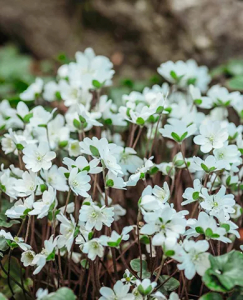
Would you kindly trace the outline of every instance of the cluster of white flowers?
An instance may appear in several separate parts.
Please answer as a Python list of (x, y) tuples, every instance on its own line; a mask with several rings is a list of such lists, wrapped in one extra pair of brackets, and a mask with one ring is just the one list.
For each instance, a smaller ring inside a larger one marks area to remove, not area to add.
[[(241, 206), (243, 169), (242, 165), (243, 143), (242, 135), (243, 129), (243, 96), (238, 92), (230, 92), (224, 87), (217, 85), (208, 88), (211, 80), (206, 66), (199, 67), (194, 60), (162, 63), (157, 72), (167, 81), (162, 84), (144, 88), (142, 92), (133, 91), (128, 95), (123, 95), (121, 107), (105, 95), (101, 95), (102, 88), (111, 85), (114, 72), (112, 63), (105, 56), (96, 56), (93, 50), (89, 48), (82, 52), (76, 52), (76, 61), (62, 66), (58, 69), (56, 80), (46, 83), (38, 77), (20, 96), (21, 100), (14, 109), (7, 100), (0, 101), (0, 122), (2, 151), (7, 165), (2, 164), (0, 172), (0, 189), (3, 196), (9, 203), (4, 213), (9, 223), (17, 220), (21, 225), (14, 235), (2, 228), (0, 234), (12, 252), (17, 246), (22, 250), (21, 260), (23, 266), (33, 271), (33, 275), (55, 268), (53, 284), (64, 284), (67, 271), (62, 270), (65, 259), (70, 261), (68, 275), (70, 287), (70, 274), (75, 274), (74, 286), (87, 293), (92, 282), (94, 293), (100, 292), (100, 300), (133, 299), (180, 300), (186, 288), (179, 289), (179, 294), (163, 289), (163, 275), (170, 277), (174, 270), (181, 273), (187, 280), (192, 280), (196, 274), (203, 276), (210, 265), (209, 256), (224, 250), (239, 237), (238, 226), (242, 211)], [(41, 299), (47, 296), (48, 290), (39, 290), (36, 298)], [(165, 263), (171, 263), (175, 267), (164, 268)], [(133, 267), (133, 260), (138, 261), (138, 267)], [(115, 282), (107, 281), (107, 275)], [(230, 111), (236, 112), (231, 117)], [(84, 274), (88, 274), (88, 282)]]

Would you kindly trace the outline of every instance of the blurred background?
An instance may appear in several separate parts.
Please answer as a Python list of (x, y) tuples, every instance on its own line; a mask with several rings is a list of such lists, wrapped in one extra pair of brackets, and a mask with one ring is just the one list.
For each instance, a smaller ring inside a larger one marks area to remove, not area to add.
[[(115, 83), (139, 90), (145, 83), (160, 83), (156, 70), (161, 63), (170, 60), (186, 59), (193, 58), (200, 64), (204, 64), (212, 69), (217, 66), (221, 66), (214, 70), (214, 75), (229, 74), (237, 77), (234, 83), (239, 90), (243, 89), (243, 17), (243, 1), (237, 0), (117, 0), (0, 0), (0, 98), (9, 94), (14, 98), (14, 91), (21, 91), (33, 80), (32, 75), (52, 75), (57, 63), (64, 63), (73, 58), (77, 50), (83, 51), (87, 47), (92, 47), (96, 53), (108, 56), (112, 61), (116, 70)], [(134, 87), (134, 80), (141, 85)], [(12, 82), (14, 78), (15, 83), (13, 88)]]

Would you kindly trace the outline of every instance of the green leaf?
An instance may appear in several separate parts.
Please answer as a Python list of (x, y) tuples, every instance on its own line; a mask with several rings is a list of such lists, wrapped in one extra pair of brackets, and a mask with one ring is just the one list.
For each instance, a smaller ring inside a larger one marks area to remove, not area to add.
[(74, 127), (79, 130), (83, 129), (82, 128), (81, 123), (76, 119), (74, 119), (73, 122)]
[[(15, 299), (25, 299), (24, 295), (23, 294), (22, 288), (17, 285), (11, 278), (13, 278), (20, 284), (18, 285), (22, 285), (21, 278), (25, 272), (25, 271), (21, 266), (17, 258), (12, 256), (10, 262), (10, 283), (13, 290), (15, 294)], [(9, 299), (10, 299), (12, 294), (10, 290), (8, 285), (7, 276), (3, 271), (1, 268), (0, 275), (0, 291)], [(28, 278), (24, 280), (24, 286), (26, 290), (29, 290), (29, 287), (31, 287), (33, 283), (31, 279), (29, 278)], [(5, 255), (2, 261), (3, 266), (6, 272), (8, 272), (8, 255)]]
[(106, 186), (109, 187), (113, 187), (114, 185), (114, 181), (111, 179), (110, 179), (106, 181)]
[(209, 171), (208, 167), (206, 165), (202, 163), (201, 162), (201, 166), (204, 171), (208, 173)]
[(181, 137), (180, 140), (183, 141), (186, 137), (188, 133), (189, 132), (185, 132)]
[(147, 245), (150, 243), (149, 238), (147, 235), (142, 235), (144, 236), (140, 236), (140, 242)]
[[(159, 277), (159, 282), (160, 284), (164, 282), (165, 282), (163, 285), (162, 286), (159, 290), (161, 293), (167, 296), (169, 293), (175, 290), (180, 286), (180, 282), (174, 278), (172, 276), (169, 280), (167, 279), (170, 277), (167, 275), (163, 275)], [(167, 280), (169, 281), (166, 282), (165, 281)]]
[[(140, 275), (140, 259), (133, 259), (130, 263), (132, 269), (137, 272), (138, 276)], [(146, 278), (150, 278), (151, 274), (148, 270), (147, 267), (147, 262), (143, 260), (142, 261), (142, 279)]]
[(89, 232), (88, 236), (88, 240), (91, 240), (93, 237), (94, 233), (92, 231), (90, 232)]
[(113, 242), (107, 242), (107, 245), (111, 247), (118, 247), (119, 246), (121, 242), (121, 238), (120, 237), (117, 241)]
[(86, 119), (80, 115), (79, 116), (79, 121), (82, 123), (86, 123)]
[(136, 124), (137, 124), (141, 126), (143, 126), (145, 122), (143, 118), (139, 117), (138, 119), (137, 117)]
[(93, 156), (98, 157), (100, 156), (99, 151), (97, 148), (91, 145), (90, 146), (90, 150)]
[(176, 167), (181, 167), (184, 163), (184, 161), (182, 160), (177, 160), (177, 162), (176, 160), (174, 164), (175, 166)]
[[(141, 271), (140, 270), (140, 259), (134, 259), (130, 261), (130, 265), (133, 270), (137, 272)], [(147, 262), (143, 260), (142, 261), (142, 269), (147, 269)]]
[(0, 228), (2, 227), (9, 228), (13, 226), (15, 224), (21, 223), (17, 220), (11, 220), (7, 221), (7, 216), (1, 213), (0, 216)]
[(42, 193), (46, 190), (47, 190), (47, 185), (45, 184), (40, 184), (40, 189)]
[(0, 295), (0, 300), (7, 300), (7, 299), (1, 292)]
[(228, 224), (220, 224), (220, 227), (226, 228), (225, 229), (227, 233), (230, 229), (230, 225)]
[(202, 100), (200, 99), (195, 99), (194, 102), (197, 106), (198, 105), (202, 104)]
[(105, 119), (104, 122), (106, 125), (112, 125), (112, 119), (108, 118), (109, 119)]
[(176, 80), (178, 79), (176, 78), (178, 78), (176, 73), (174, 73), (176, 72), (172, 70), (170, 73), (171, 77)]
[(28, 113), (30, 114), (25, 115), (23, 119), (24, 122), (27, 123), (28, 123), (31, 118), (33, 117), (33, 113)]
[(68, 145), (68, 141), (60, 141), (59, 143), (59, 147), (62, 148), (66, 147)]
[(84, 268), (89, 269), (89, 263), (87, 259), (82, 259), (81, 262), (81, 266)]
[(5, 251), (9, 248), (8, 243), (7, 243), (5, 238), (1, 236), (0, 239), (0, 251), (4, 252)]
[(72, 290), (68, 288), (64, 287), (61, 288), (55, 292), (50, 294), (42, 299), (43, 300), (75, 300), (77, 299)]
[(227, 86), (231, 89), (234, 90), (243, 91), (243, 75), (239, 75), (239, 76), (234, 77), (226, 82)]
[(21, 151), (25, 148), (24, 147), (23, 145), (19, 143), (20, 144), (16, 144), (16, 148)]
[(199, 192), (194, 192), (192, 196), (194, 200), (197, 200), (199, 197)]
[(204, 231), (202, 227), (196, 227), (195, 229), (197, 233), (202, 234), (204, 234)]
[(173, 250), (169, 250), (165, 252), (165, 255), (169, 257), (173, 256), (175, 253), (175, 251)]
[(223, 300), (223, 298), (220, 294), (212, 292), (208, 293), (200, 297), (199, 300)]
[(98, 89), (102, 87), (102, 84), (97, 80), (93, 80), (92, 83), (93, 86)]
[(181, 140), (179, 136), (179, 135), (174, 132), (172, 132), (171, 135), (176, 142), (177, 140), (178, 144)]
[(206, 237), (211, 238), (213, 234), (213, 232), (211, 228), (207, 228), (205, 232)]
[(239, 286), (243, 287), (243, 253), (239, 251), (234, 251), (234, 250), (230, 252), (223, 255), (214, 257), (215, 256), (210, 255), (209, 258), (211, 266), (206, 272), (204, 276), (203, 275), (203, 280), (206, 286), (210, 289), (214, 291), (225, 292), (232, 290), (235, 286)]

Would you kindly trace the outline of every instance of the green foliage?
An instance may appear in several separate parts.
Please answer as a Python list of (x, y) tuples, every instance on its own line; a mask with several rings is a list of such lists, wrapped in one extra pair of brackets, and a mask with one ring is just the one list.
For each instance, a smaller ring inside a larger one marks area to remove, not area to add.
[(57, 290), (57, 291), (48, 295), (41, 299), (46, 300), (73, 300), (77, 299), (72, 290), (68, 288), (64, 287)]
[[(15, 295), (15, 299), (25, 299), (22, 288), (22, 282), (21, 277), (23, 277), (25, 271), (22, 268), (18, 261), (18, 259), (12, 256), (10, 261), (10, 284), (13, 290)], [(10, 298), (12, 294), (8, 284), (7, 276), (2, 269), (0, 272), (0, 293), (4, 294), (8, 299)], [(28, 292), (29, 288), (30, 287), (31, 287), (33, 283), (31, 279), (27, 278), (28, 279), (23, 279), (23, 283), (24, 287)], [(6, 256), (2, 259), (2, 263), (5, 271), (8, 272), (8, 256)], [(11, 278), (13, 278), (19, 283), (14, 282)], [(28, 296), (27, 299), (31, 299)]]
[[(136, 272), (137, 272), (138, 276), (140, 275), (140, 259), (133, 259), (130, 263), (132, 269)], [(143, 260), (142, 261), (142, 276), (143, 280), (145, 278), (150, 278), (151, 274), (148, 270), (147, 266), (147, 262)]]
[(204, 295), (202, 297), (201, 296), (199, 300), (223, 300), (223, 298), (220, 294), (212, 292), (208, 293)]
[(7, 216), (5, 214), (1, 213), (0, 214), (0, 228), (2, 227), (9, 228), (13, 226), (11, 225), (17, 224), (20, 222), (17, 220), (11, 220), (7, 221)]
[(167, 275), (163, 275), (159, 277), (159, 284), (165, 283), (159, 288), (159, 291), (163, 294), (167, 296), (169, 293), (175, 290), (180, 286), (180, 282), (176, 279), (172, 277), (168, 280), (169, 277), (171, 277)]
[(33, 77), (31, 74), (31, 66), (32, 60), (30, 56), (20, 54), (15, 46), (11, 45), (4, 46), (0, 50), (0, 62), (1, 60), (0, 69), (0, 98), (8, 98), (13, 100), (18, 99), (18, 94), (25, 90), (28, 86), (31, 81), (33, 81)]
[(243, 253), (236, 251), (232, 251), (220, 256), (215, 257), (211, 255), (209, 257), (211, 266), (205, 273), (203, 277), (203, 281), (206, 286), (211, 290), (221, 292), (227, 292), (231, 290), (237, 286), (243, 286)]

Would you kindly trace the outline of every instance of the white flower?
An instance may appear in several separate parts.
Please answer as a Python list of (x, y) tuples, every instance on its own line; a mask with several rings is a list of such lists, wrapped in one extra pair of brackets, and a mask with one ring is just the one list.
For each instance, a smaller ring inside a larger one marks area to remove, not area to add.
[(42, 79), (40, 78), (36, 78), (35, 82), (33, 83), (22, 93), (20, 95), (21, 100), (27, 101), (31, 101), (36, 99), (41, 93), (43, 88), (43, 84), (44, 84)]
[(170, 191), (167, 182), (164, 182), (163, 188), (158, 187), (160, 186), (155, 185), (155, 186), (152, 190), (151, 186), (147, 186), (144, 190), (142, 194), (140, 206), (145, 210), (148, 211), (155, 211), (159, 209), (164, 207), (164, 205), (168, 200), (170, 196)]
[(91, 185), (89, 184), (90, 178), (90, 177), (91, 176), (87, 175), (87, 171), (83, 171), (79, 172), (78, 168), (73, 168), (70, 173), (68, 181), (69, 181), (69, 185), (70, 187), (76, 195), (80, 195), (83, 197), (87, 197), (89, 196), (87, 192), (88, 191), (90, 190)]
[(48, 289), (45, 289), (45, 290), (41, 288), (39, 288), (36, 293), (36, 295), (37, 299), (35, 300), (41, 300), (45, 298), (48, 294)]
[(20, 218), (26, 214), (26, 211), (31, 210), (33, 206), (34, 200), (33, 195), (31, 195), (25, 199), (16, 201), (12, 207), (10, 209), (6, 210), (5, 215), (9, 218), (13, 219)]
[(68, 83), (66, 80), (60, 80), (59, 85), (59, 90), (61, 98), (64, 100), (64, 105), (68, 107), (72, 106), (79, 103), (85, 105), (89, 110), (92, 97), (92, 95), (86, 87), (83, 90), (81, 87), (80, 82), (74, 82), (72, 81)]
[(154, 163), (152, 161), (153, 157), (151, 157), (148, 159), (144, 158), (144, 159), (143, 163), (139, 166), (135, 173), (130, 176), (128, 181), (126, 182), (126, 186), (136, 186), (136, 185), (140, 178), (141, 179), (145, 179), (146, 174), (154, 165)]
[[(122, 206), (118, 204), (114, 204), (113, 205), (112, 200), (109, 196), (108, 199), (108, 206), (113, 207), (114, 209), (114, 219), (115, 221), (119, 220), (121, 216), (125, 216), (126, 215), (126, 211)], [(105, 193), (102, 193), (102, 196), (100, 200), (101, 205), (105, 205)]]
[(24, 252), (21, 255), (21, 261), (25, 267), (30, 266), (32, 266), (33, 260), (35, 256), (35, 252), (31, 250), (28, 250)]
[(198, 218), (198, 220), (193, 219), (189, 219), (187, 225), (192, 228), (188, 230), (187, 230), (185, 235), (189, 237), (194, 236), (192, 237), (197, 237), (201, 234), (205, 235), (207, 239), (219, 240), (225, 243), (231, 243), (231, 241), (229, 238), (225, 237), (226, 233), (226, 229), (218, 226), (216, 221), (213, 216), (209, 216), (208, 214), (204, 212), (200, 212)]
[(224, 145), (218, 149), (214, 149), (213, 153), (217, 161), (221, 162), (225, 167), (225, 169), (230, 170), (231, 168), (231, 164), (237, 163), (235, 164), (241, 164), (242, 162), (241, 153), (238, 149), (236, 145), (228, 145), (226, 144)]
[[(35, 256), (31, 264), (38, 267), (34, 270), (33, 275), (35, 275), (39, 273), (45, 265), (47, 261), (48, 256), (51, 254), (55, 255), (56, 239), (55, 240), (53, 234), (49, 239), (44, 241), (44, 247), (40, 253), (35, 255)], [(52, 260), (53, 258), (49, 259)]]
[(163, 136), (174, 140), (179, 143), (180, 143), (186, 138), (187, 138), (192, 135), (196, 132), (197, 128), (195, 124), (188, 125), (184, 122), (180, 120), (174, 119), (170, 119), (168, 120), (170, 124), (165, 125), (164, 128), (159, 129), (159, 131)]
[(88, 162), (86, 158), (84, 156), (80, 156), (75, 160), (73, 160), (67, 157), (66, 156), (63, 160), (63, 164), (67, 165), (69, 170), (70, 170), (75, 167), (82, 171), (86, 171), (91, 174), (97, 174), (101, 172), (102, 172), (102, 167), (98, 167), (98, 165), (100, 162), (100, 160), (95, 158), (92, 160)]
[(177, 265), (178, 269), (181, 270), (185, 270), (185, 275), (187, 279), (191, 280), (195, 275), (197, 273), (201, 276), (203, 276), (205, 272), (210, 266), (210, 262), (208, 258), (209, 254), (209, 253), (205, 252), (209, 249), (209, 244), (206, 240), (200, 241), (195, 242), (191, 240), (184, 240), (183, 245), (184, 251), (182, 251), (175, 257), (182, 263)]
[(112, 207), (106, 207), (104, 206), (100, 208), (100, 207), (96, 205), (91, 202), (89, 205), (83, 204), (80, 210), (79, 220), (83, 222), (86, 222), (85, 227), (87, 230), (91, 230), (94, 228), (99, 231), (102, 229), (103, 225), (110, 227), (112, 222), (114, 221), (114, 208)]
[(64, 246), (66, 247), (68, 252), (70, 252), (74, 239), (75, 230), (76, 228), (76, 224), (74, 219), (72, 215), (70, 215), (71, 220), (68, 220), (63, 214), (59, 214), (58, 216), (57, 214), (57, 219), (61, 222), (60, 229), (60, 234), (62, 234), (57, 237), (57, 244), (58, 248), (63, 248)]
[(60, 171), (56, 165), (52, 165), (52, 167), (48, 170), (41, 170), (41, 177), (45, 180), (46, 184), (51, 186), (55, 189), (59, 191), (68, 191), (69, 189), (69, 188), (66, 182), (66, 178), (62, 172)]
[(152, 192), (155, 196), (160, 202), (165, 203), (169, 200), (170, 196), (170, 192), (169, 187), (166, 181), (165, 183), (164, 181), (163, 188), (159, 187), (160, 186), (155, 185)]
[(103, 296), (98, 299), (100, 300), (115, 300), (113, 299), (120, 300), (133, 300), (135, 299), (133, 294), (131, 293), (129, 293), (130, 285), (131, 284), (123, 284), (123, 282), (119, 280), (119, 281), (116, 282), (113, 288), (113, 289), (106, 287), (102, 287), (100, 290), (100, 294)]
[(57, 93), (59, 90), (59, 86), (55, 81), (51, 81), (47, 83), (46, 83), (44, 87), (43, 98), (47, 101), (51, 102), (56, 100), (57, 98)]
[(186, 189), (182, 196), (187, 201), (183, 201), (182, 204), (182, 205), (186, 205), (199, 200), (202, 195), (201, 194), (202, 185), (199, 179), (195, 179), (193, 183), (193, 188), (190, 187)]
[(205, 97), (201, 95), (201, 93), (200, 89), (192, 85), (190, 85), (189, 88), (190, 94), (193, 100), (193, 101), (198, 107), (206, 109), (210, 109), (212, 106), (212, 101), (209, 97)]
[(204, 93), (207, 89), (208, 83), (212, 80), (208, 73), (208, 68), (205, 66), (198, 66), (195, 60), (191, 59), (185, 62), (181, 61), (174, 62), (168, 61), (165, 63), (161, 64), (159, 68), (157, 69), (159, 74), (163, 76), (165, 79), (174, 84), (175, 83), (179, 85), (180, 87), (184, 88), (189, 85), (192, 84), (199, 88)]
[(69, 156), (73, 156), (76, 157), (80, 155), (81, 153), (80, 147), (79, 145), (79, 141), (77, 140), (69, 140), (68, 146), (68, 150)]
[(196, 144), (201, 146), (200, 149), (202, 152), (206, 153), (210, 152), (213, 148), (216, 149), (223, 147), (224, 143), (228, 138), (228, 133), (226, 128), (222, 128), (221, 123), (216, 121), (217, 122), (214, 122), (210, 121), (205, 124), (202, 124), (199, 129), (201, 134), (194, 137), (194, 141)]
[(48, 170), (51, 166), (52, 165), (51, 160), (52, 160), (56, 157), (56, 153), (49, 150), (49, 147), (47, 143), (40, 143), (39, 146), (33, 145), (27, 145), (23, 150), (23, 155), (24, 153), (23, 160), (26, 165), (26, 168), (32, 170), (33, 172), (37, 172), (41, 170), (41, 169)]
[(1, 229), (0, 232), (0, 237), (4, 237), (5, 239), (10, 241), (18, 245), (23, 251), (27, 251), (27, 250), (31, 249), (31, 246), (25, 243), (24, 244), (24, 239), (20, 237), (17, 236), (13, 237), (11, 233), (4, 231), (6, 230)]
[(119, 156), (118, 163), (121, 165), (122, 171), (124, 175), (128, 175), (130, 173), (135, 173), (136, 170), (142, 165), (143, 161), (140, 157), (136, 155), (137, 153), (133, 148), (127, 147), (119, 154)]
[(226, 166), (225, 167), (225, 163), (222, 159), (222, 161), (216, 159), (215, 156), (211, 155), (208, 155), (205, 160), (203, 160), (199, 157), (193, 157), (193, 168), (197, 171), (203, 171), (207, 173), (211, 173), (216, 171), (224, 169)]
[(29, 215), (38, 215), (37, 219), (47, 216), (49, 211), (52, 206), (55, 206), (56, 195), (56, 191), (50, 186), (49, 186), (48, 190), (44, 191), (43, 196), (42, 194), (42, 199), (33, 203), (33, 210), (29, 212)]
[(102, 244), (101, 243), (100, 239), (96, 238), (93, 239), (84, 243), (82, 250), (83, 253), (87, 253), (88, 254), (88, 258), (94, 261), (97, 256), (102, 257), (103, 257), (104, 253), (104, 248)]
[(109, 187), (117, 189), (125, 189), (126, 184), (123, 179), (122, 177), (117, 176), (113, 173), (110, 171), (109, 170), (106, 176), (106, 186)]
[(16, 150), (16, 145), (12, 138), (12, 135), (8, 133), (5, 133), (2, 139), (1, 140), (2, 149), (6, 155), (7, 154), (17, 151)]
[(35, 193), (37, 187), (38, 181), (38, 179), (37, 174), (31, 171), (28, 171), (30, 172), (25, 171), (22, 176), (22, 179), (17, 179), (15, 184), (14, 188), (16, 191), (18, 196), (23, 197), (31, 195)]
[(221, 186), (221, 187), (217, 194), (211, 195), (209, 195), (207, 189), (205, 188), (202, 189), (202, 197), (205, 201), (200, 202), (201, 207), (207, 211), (210, 215), (218, 217), (219, 213), (223, 210), (226, 220), (229, 220), (230, 216), (229, 214), (234, 213), (234, 208), (233, 208), (235, 204), (234, 195), (230, 194), (225, 194), (226, 192), (226, 188), (225, 186)]
[(45, 110), (43, 106), (35, 106), (32, 111), (33, 115), (31, 119), (30, 120), (30, 126), (34, 128), (40, 125), (44, 125), (48, 124), (48, 123), (53, 117), (53, 115), (56, 110), (57, 109), (52, 110), (52, 112)]
[(51, 120), (47, 125), (48, 140), (50, 144), (50, 148), (53, 149), (57, 148), (60, 142), (64, 142), (69, 140), (69, 131), (68, 127), (64, 126), (65, 122), (64, 118), (62, 115), (58, 114), (55, 118), (56, 119)]
[(76, 63), (70, 63), (68, 66), (68, 76), (71, 82), (79, 84), (83, 87), (88, 89), (93, 87), (93, 80), (97, 80), (100, 84), (110, 85), (112, 77), (115, 72), (112, 69), (113, 65), (110, 60), (106, 57), (100, 55), (96, 56), (92, 48), (86, 48), (84, 52), (76, 52), (75, 56), (76, 60)]
[(112, 231), (111, 236), (109, 237), (105, 235), (102, 235), (100, 238), (101, 243), (102, 241), (102, 245), (106, 246), (115, 247), (119, 247), (120, 244), (122, 240), (125, 241), (127, 241), (129, 238), (129, 234), (128, 234), (132, 229), (133, 231), (133, 226), (125, 226), (122, 231), (121, 234), (119, 234), (115, 231)]
[(136, 280), (136, 284), (138, 292), (143, 296), (146, 296), (152, 293), (157, 284), (156, 282), (152, 282), (148, 279), (147, 278), (140, 281), (141, 280)]
[(232, 102), (237, 102), (238, 100), (238, 99), (242, 101), (240, 93), (238, 91), (236, 92), (229, 93), (227, 89), (224, 87), (219, 86), (221, 85), (214, 85), (208, 90), (207, 94), (212, 100), (214, 104), (221, 106), (221, 105), (225, 106), (229, 106)]
[(171, 240), (176, 241), (179, 236), (185, 232), (186, 222), (183, 214), (188, 212), (186, 211), (182, 211), (178, 213), (172, 208), (168, 205), (154, 212), (150, 212), (144, 213), (144, 219), (147, 223), (141, 228), (140, 232), (143, 234), (154, 235), (152, 241), (153, 245), (160, 246), (164, 243), (167, 238)]

